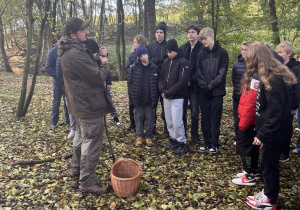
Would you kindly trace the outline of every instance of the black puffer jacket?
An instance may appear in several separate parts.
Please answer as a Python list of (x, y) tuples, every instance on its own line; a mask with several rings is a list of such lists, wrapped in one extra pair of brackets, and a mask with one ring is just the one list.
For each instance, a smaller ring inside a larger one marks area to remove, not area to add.
[(188, 87), (189, 90), (193, 90), (198, 91), (199, 87), (197, 83), (196, 75), (197, 67), (197, 57), (199, 52), (204, 48), (203, 44), (199, 41), (198, 40), (196, 44), (194, 47), (191, 52), (191, 46), (190, 42), (188, 42), (182, 45), (180, 48), (183, 52), (183, 57), (184, 57), (189, 61), (190, 77), (189, 82), (190, 80), (191, 85), (189, 86)]
[(241, 94), (241, 81), (246, 70), (246, 64), (244, 58), (243, 59), (242, 55), (239, 55), (237, 60), (238, 61), (234, 63), (232, 70), (231, 76), (233, 88), (233, 93), (232, 97), (235, 101), (239, 101)]
[(297, 109), (299, 104), (300, 104), (300, 66), (297, 62), (295, 58), (293, 58), (285, 65), (293, 72), (297, 79), (297, 83), (293, 85), (292, 84), (291, 91), (292, 102), (291, 107), (292, 105), (292, 110), (296, 110)]
[(215, 41), (214, 45), (212, 50), (206, 47), (198, 54), (197, 65), (197, 71), (196, 75), (198, 84), (200, 88), (200, 94), (204, 94), (203, 90), (208, 88), (212, 96), (222, 96), (226, 95), (225, 84), (226, 86), (226, 76), (228, 68), (229, 59), (227, 51), (221, 47), (218, 41)]
[[(140, 105), (140, 97), (144, 97), (143, 96), (141, 92), (142, 82), (142, 75), (145, 68), (139, 59), (131, 66), (129, 73), (128, 74), (128, 81), (127, 79), (128, 85), (129, 100), (132, 104), (136, 105)], [(156, 108), (158, 101), (159, 94), (158, 89), (158, 73), (159, 71), (157, 66), (150, 60), (150, 68), (146, 68), (150, 71), (149, 74), (150, 95), (151, 105), (152, 108)]]
[(187, 59), (183, 57), (182, 52), (183, 51), (179, 50), (178, 55), (174, 58), (173, 59), (167, 58), (164, 62), (161, 69), (158, 82), (160, 92), (165, 94), (165, 97), (169, 99), (176, 99), (183, 98), (186, 96), (187, 88), (190, 72), (189, 67), (189, 63)]
[(168, 41), (164, 40), (160, 43), (159, 42), (155, 40), (147, 46), (147, 48), (149, 52), (150, 58), (154, 64), (155, 64), (161, 69), (162, 64), (167, 57), (166, 50), (166, 46), (167, 42)]

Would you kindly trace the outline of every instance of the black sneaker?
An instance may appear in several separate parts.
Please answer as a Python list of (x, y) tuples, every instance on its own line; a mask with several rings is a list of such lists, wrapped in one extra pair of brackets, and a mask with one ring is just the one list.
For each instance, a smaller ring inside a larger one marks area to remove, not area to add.
[(279, 161), (283, 163), (286, 162), (288, 162), (290, 159), (288, 155), (282, 154), (281, 155)]
[(202, 146), (204, 147), (201, 147), (197, 150), (200, 152), (206, 152), (204, 151), (211, 149), (207, 146)]
[(127, 131), (135, 130), (136, 128), (136, 126), (131, 124), (127, 129)]
[(175, 150), (175, 154), (178, 155), (182, 155), (186, 153), (187, 151), (187, 144), (185, 143), (179, 143), (179, 144)]
[(173, 149), (177, 148), (180, 144), (177, 140), (173, 139), (170, 139), (170, 144), (166, 145), (165, 148), (166, 149)]

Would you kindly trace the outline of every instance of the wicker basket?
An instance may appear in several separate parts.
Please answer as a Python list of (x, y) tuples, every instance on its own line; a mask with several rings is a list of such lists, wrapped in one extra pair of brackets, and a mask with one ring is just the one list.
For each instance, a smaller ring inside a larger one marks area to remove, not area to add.
[(136, 190), (138, 189), (141, 177), (141, 168), (140, 164), (135, 161), (131, 159), (120, 159), (113, 164), (110, 171), (111, 181), (112, 186), (114, 191), (117, 196), (122, 197), (128, 197), (134, 194), (135, 194)]

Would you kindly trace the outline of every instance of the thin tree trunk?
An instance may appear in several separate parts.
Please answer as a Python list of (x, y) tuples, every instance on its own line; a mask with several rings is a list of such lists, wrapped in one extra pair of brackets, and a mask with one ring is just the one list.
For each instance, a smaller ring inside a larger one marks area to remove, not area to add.
[(121, 80), (122, 78), (122, 74), (123, 76), (122, 69), (122, 61), (121, 52), (121, 48), (120, 43), (121, 45), (122, 28), (122, 8), (121, 10), (122, 4), (122, 0), (117, 0), (117, 20), (118, 18), (117, 26), (117, 31), (116, 48), (117, 61), (118, 79)]
[(5, 46), (5, 39), (3, 27), (4, 27), (3, 25), (2, 16), (0, 16), (0, 44), (1, 52), (3, 59), (5, 70), (7, 72), (13, 72), (11, 67), (9, 63), (9, 60), (6, 53)]
[(102, 0), (101, 6), (100, 17), (100, 33), (101, 31), (99, 38), (99, 40), (102, 46), (104, 43), (103, 44), (104, 40), (104, 25), (105, 21), (104, 23), (105, 17), (105, 0)]
[(33, 24), (34, 20), (32, 16), (32, 12), (33, 4), (34, 0), (27, 0), (27, 46), (26, 55), (25, 66), (23, 76), (21, 91), (21, 93), (19, 101), (16, 115), (17, 119), (20, 119), (21, 118), (23, 114), (23, 110), (26, 97), (27, 85), (28, 74), (30, 69), (30, 65), (31, 47), (32, 42)]
[(148, 6), (148, 2), (146, 2), (150, 0), (144, 0), (144, 9), (143, 24), (143, 29), (144, 35), (148, 40), (150, 43), (148, 28), (148, 8), (149, 10)]
[(271, 23), (273, 35), (273, 39), (274, 45), (276, 45), (280, 44), (280, 38), (279, 34), (278, 21), (276, 13), (276, 9), (275, 0), (269, 0), (269, 5), (270, 13)]
[[(52, 31), (51, 29), (52, 34), (54, 34), (56, 29), (56, 24), (57, 8), (57, 0), (55, 0), (53, 3), (52, 10), (52, 15), (51, 13), (52, 18), (51, 16), (52, 22), (52, 28), (51, 26)], [(53, 46), (56, 42), (56, 39), (55, 41), (54, 36), (49, 36), (52, 37), (52, 42), (51, 42)]]
[(69, 13), (69, 17), (72, 17), (73, 11), (73, 0), (70, 0), (70, 4)]
[(156, 23), (155, 6), (155, 0), (148, 0), (148, 7), (149, 5), (148, 14), (148, 29), (149, 39), (147, 39), (152, 41), (155, 40), (155, 29)]
[(88, 19), (88, 16), (86, 11), (85, 0), (81, 0), (81, 5), (83, 13), (84, 18), (87, 19)]
[(22, 115), (24, 118), (27, 112), (33, 95), (35, 87), (36, 82), (36, 78), (39, 72), (39, 70), (41, 67), (41, 61), (40, 63), (42, 51), (43, 45), (43, 35), (45, 26), (48, 16), (48, 14), (50, 6), (50, 0), (46, 0), (45, 3), (45, 15), (43, 19), (42, 19), (39, 36), (40, 37), (39, 40), (38, 44), (37, 55), (35, 63), (33, 76), (31, 85), (29, 93), (25, 103)]
[[(122, 2), (121, 0), (121, 5), (122, 3), (120, 10), (121, 8), (121, 33), (122, 49), (122, 60), (121, 71), (122, 71), (121, 75), (121, 79), (122, 81), (125, 80), (126, 73), (125, 72), (125, 65), (126, 53), (125, 36), (125, 29), (124, 18), (125, 18), (123, 6)], [(120, 78), (119, 79), (120, 81)]]

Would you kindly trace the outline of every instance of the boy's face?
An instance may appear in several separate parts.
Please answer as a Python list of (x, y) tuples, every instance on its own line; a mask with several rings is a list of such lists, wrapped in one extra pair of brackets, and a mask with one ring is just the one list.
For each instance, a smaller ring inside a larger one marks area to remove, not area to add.
[(195, 29), (190, 29), (190, 31), (189, 29), (187, 33), (188, 39), (191, 43), (192, 42), (197, 41), (199, 36), (198, 35), (197, 31), (193, 30)]
[(142, 54), (140, 57), (141, 62), (143, 63), (147, 63), (149, 61), (149, 57), (148, 54)]
[(203, 45), (206, 47), (207, 47), (211, 46), (214, 41), (214, 37), (211, 35), (207, 35), (209, 36), (204, 36), (201, 40)]
[(281, 51), (276, 52), (279, 54), (277, 55), (279, 55), (283, 58), (284, 62), (284, 64), (287, 64), (289, 62), (291, 54), (286, 52), (286, 51), (281, 50)]
[(164, 40), (164, 34), (163, 30), (159, 29), (157, 29), (155, 35), (157, 41), (160, 42)]
[(166, 52), (169, 58), (172, 59), (178, 54), (176, 51), (172, 51), (166, 50)]
[(241, 54), (243, 58), (245, 58), (246, 52), (248, 48), (248, 46), (244, 45), (242, 45), (241, 50)]

